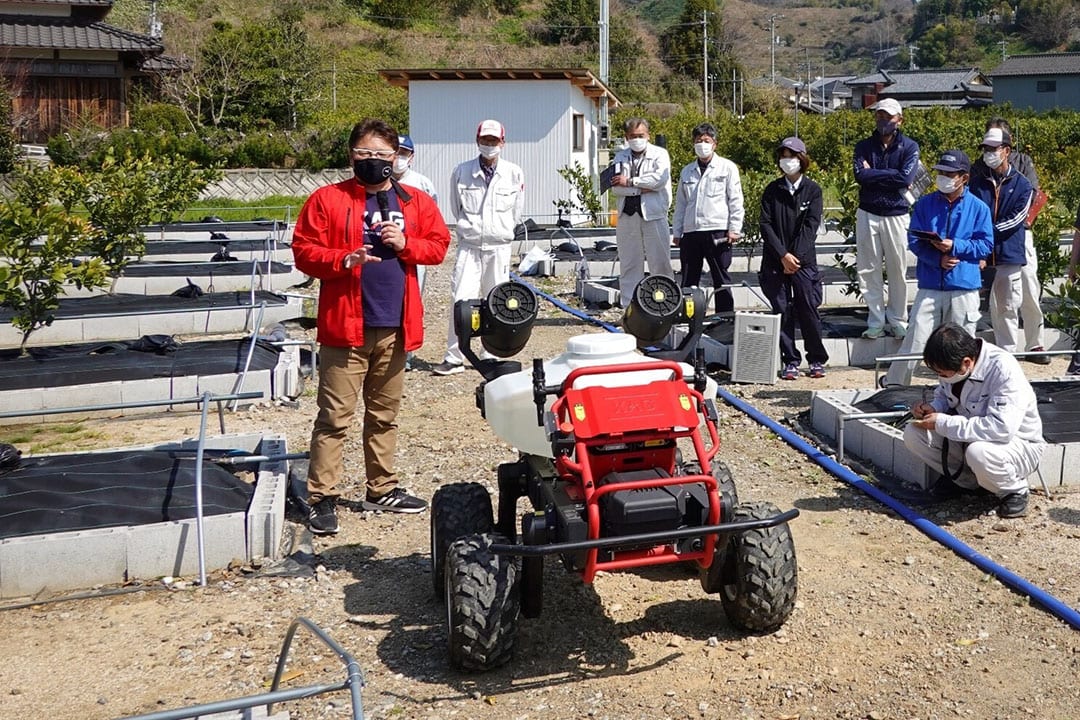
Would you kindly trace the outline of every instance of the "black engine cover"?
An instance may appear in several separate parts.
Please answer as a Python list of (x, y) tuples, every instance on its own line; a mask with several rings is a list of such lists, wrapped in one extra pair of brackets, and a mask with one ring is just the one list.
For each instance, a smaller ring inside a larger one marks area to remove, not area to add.
[[(708, 505), (708, 493), (700, 482), (639, 490), (622, 490), (603, 496), (600, 501), (602, 528), (604, 535), (609, 537), (674, 530), (681, 527), (704, 524)], [(658, 469), (609, 474), (600, 482), (600, 486), (614, 482), (621, 482), (669, 477), (666, 473)]]

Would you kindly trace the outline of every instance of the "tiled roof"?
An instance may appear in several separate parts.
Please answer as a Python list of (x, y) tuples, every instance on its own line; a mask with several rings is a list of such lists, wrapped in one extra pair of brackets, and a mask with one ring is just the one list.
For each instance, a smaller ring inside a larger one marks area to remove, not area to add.
[(992, 71), (991, 76), (996, 77), (1040, 75), (1053, 75), (1080, 74), (1080, 53), (1051, 53), (1010, 56)]
[(0, 48), (20, 48), (80, 50), (95, 49), (148, 54), (160, 54), (164, 48), (159, 42), (147, 36), (125, 30), (100, 22), (80, 23), (69, 18), (52, 18), (17, 16), (0, 16)]
[(941, 69), (924, 71), (892, 71), (888, 74), (894, 82), (887, 89), (888, 94), (892, 95), (918, 93), (945, 93), (960, 90), (980, 76), (980, 72), (976, 69)]
[(970, 89), (976, 92), (978, 87), (989, 87), (989, 83), (977, 68), (963, 69), (911, 70), (892, 70), (849, 80), (847, 85), (854, 86), (881, 83), (885, 88), (882, 93), (891, 97), (900, 97), (913, 94), (950, 93)]

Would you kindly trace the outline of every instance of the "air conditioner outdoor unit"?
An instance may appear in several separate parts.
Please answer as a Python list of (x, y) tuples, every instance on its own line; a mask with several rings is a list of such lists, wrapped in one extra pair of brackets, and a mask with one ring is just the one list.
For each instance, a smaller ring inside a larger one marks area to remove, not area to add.
[(731, 381), (739, 383), (774, 384), (778, 375), (780, 359), (779, 355), (780, 315), (745, 312), (736, 312), (735, 318), (734, 341), (731, 365), (732, 370)]

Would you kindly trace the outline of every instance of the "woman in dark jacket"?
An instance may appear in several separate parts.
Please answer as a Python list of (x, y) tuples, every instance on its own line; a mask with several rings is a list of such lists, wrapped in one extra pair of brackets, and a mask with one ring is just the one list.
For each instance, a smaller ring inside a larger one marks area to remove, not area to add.
[(809, 377), (823, 378), (828, 355), (823, 345), (821, 323), (818, 311), (823, 296), (821, 276), (816, 259), (816, 236), (821, 222), (823, 207), (821, 186), (803, 175), (811, 162), (804, 143), (796, 137), (788, 137), (781, 142), (775, 153), (776, 162), (783, 175), (768, 185), (762, 194), (760, 219), (764, 248), (759, 278), (761, 289), (771, 303), (773, 312), (781, 316), (780, 352), (784, 368), (780, 377), (786, 380), (798, 379), (802, 356), (795, 343), (796, 321), (801, 331), (809, 365)]

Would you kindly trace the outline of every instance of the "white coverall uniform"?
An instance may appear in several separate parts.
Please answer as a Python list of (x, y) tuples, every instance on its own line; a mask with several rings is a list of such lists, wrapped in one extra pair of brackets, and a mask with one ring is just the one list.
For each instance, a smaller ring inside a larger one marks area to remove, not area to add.
[(450, 178), (450, 201), (452, 214), (456, 219), (457, 255), (451, 284), (452, 302), (449, 323), (447, 348), (444, 361), (459, 365), (465, 363), (454, 327), (453, 306), (458, 300), (483, 298), (498, 284), (508, 281), (514, 230), (521, 221), (524, 209), (524, 175), (520, 167), (500, 157), (497, 161), (492, 179), (487, 183), (478, 157), (456, 166)]
[(1027, 492), (1029, 485), (1026, 478), (1038, 468), (1046, 444), (1042, 436), (1042, 423), (1038, 412), (1036, 395), (1014, 356), (985, 340), (971, 374), (961, 385), (958, 398), (954, 395), (955, 385), (939, 383), (931, 403), (938, 413), (934, 431), (924, 430), (909, 424), (905, 429), (904, 440), (907, 447), (933, 469), (942, 473), (941, 452), (943, 437), (949, 440), (949, 472), (954, 473), (964, 462), (964, 469), (954, 482), (968, 489), (984, 488), (1001, 498), (1013, 493)]

